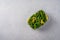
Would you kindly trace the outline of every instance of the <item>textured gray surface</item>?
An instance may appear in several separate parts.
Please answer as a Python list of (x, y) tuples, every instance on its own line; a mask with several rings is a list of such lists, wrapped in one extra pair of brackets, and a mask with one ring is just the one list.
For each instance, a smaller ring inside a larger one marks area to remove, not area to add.
[[(0, 0), (0, 40), (60, 40), (60, 2), (59, 4), (60, 0)], [(39, 10), (42, 9), (49, 15), (49, 19), (48, 22), (44, 25), (45, 26), (41, 28), (36, 30), (31, 29), (27, 23), (27, 18), (28, 18), (34, 13)]]

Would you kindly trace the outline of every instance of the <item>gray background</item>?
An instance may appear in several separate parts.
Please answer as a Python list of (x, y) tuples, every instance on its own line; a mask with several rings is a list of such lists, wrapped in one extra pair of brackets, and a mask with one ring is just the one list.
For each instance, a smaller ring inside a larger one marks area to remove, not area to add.
[[(59, 4), (60, 0), (0, 0), (0, 40), (60, 40), (60, 2)], [(42, 9), (49, 15), (49, 19), (47, 23), (43, 26), (41, 26), (43, 27), (36, 30), (31, 29), (29, 25), (27, 23), (27, 17), (28, 19), (31, 15), (39, 10)]]

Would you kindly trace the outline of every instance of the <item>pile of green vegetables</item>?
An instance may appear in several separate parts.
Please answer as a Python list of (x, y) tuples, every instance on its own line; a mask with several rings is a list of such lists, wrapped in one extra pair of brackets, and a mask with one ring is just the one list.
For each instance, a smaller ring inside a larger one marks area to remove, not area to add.
[(42, 26), (43, 24), (44, 26), (44, 23), (48, 20), (48, 16), (46, 16), (45, 12), (43, 10), (39, 10), (39, 11), (32, 15), (28, 20), (28, 24), (29, 24), (31, 28), (36, 29)]

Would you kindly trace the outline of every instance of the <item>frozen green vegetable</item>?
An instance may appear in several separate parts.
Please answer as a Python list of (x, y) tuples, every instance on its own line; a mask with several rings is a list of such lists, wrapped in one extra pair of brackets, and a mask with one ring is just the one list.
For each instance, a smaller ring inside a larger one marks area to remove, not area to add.
[(43, 23), (46, 23), (48, 19), (48, 15), (46, 14), (45, 13), (43, 10), (39, 10), (39, 11), (32, 15), (28, 20), (28, 24), (29, 24), (31, 28), (36, 29), (42, 26), (43, 25), (45, 24)]

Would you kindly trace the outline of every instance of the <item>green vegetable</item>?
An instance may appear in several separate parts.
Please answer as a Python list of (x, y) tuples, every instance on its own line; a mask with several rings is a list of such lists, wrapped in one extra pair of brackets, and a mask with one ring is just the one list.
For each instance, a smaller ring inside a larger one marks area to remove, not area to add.
[(44, 26), (44, 24), (48, 19), (48, 15), (46, 14), (45, 13), (43, 10), (40, 10), (34, 14), (29, 18), (28, 23), (29, 24), (31, 28), (36, 29), (42, 26), (43, 24)]

